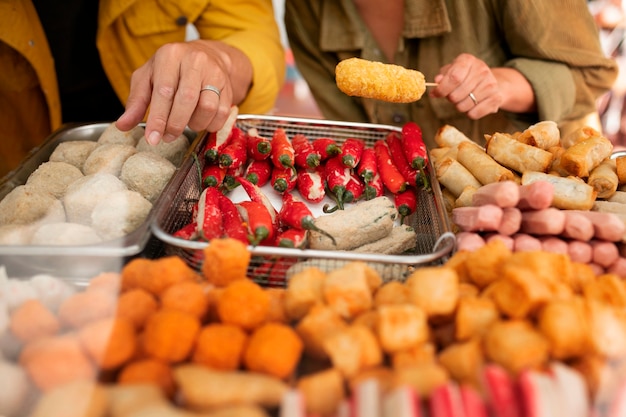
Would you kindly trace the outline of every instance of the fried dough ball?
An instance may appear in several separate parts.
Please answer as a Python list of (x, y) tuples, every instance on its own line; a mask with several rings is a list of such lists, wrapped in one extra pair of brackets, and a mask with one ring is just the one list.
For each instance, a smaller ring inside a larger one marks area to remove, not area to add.
[(113, 175), (119, 179), (122, 167), (128, 158), (137, 153), (135, 146), (117, 143), (107, 143), (101, 144), (92, 151), (85, 161), (83, 168), (83, 172), (86, 176), (100, 173), (104, 173)]
[(100, 236), (105, 240), (109, 240), (125, 236), (136, 230), (139, 226), (143, 224), (152, 208), (152, 203), (137, 192), (129, 190), (122, 190), (111, 193), (107, 199), (104, 199), (97, 203), (91, 214), (91, 223)]
[(63, 162), (53, 162), (49, 161), (43, 163), (34, 171), (28, 177), (26, 184), (41, 192), (48, 192), (57, 198), (61, 198), (65, 193), (68, 186), (73, 182), (83, 176), (81, 170), (71, 164)]
[(248, 339), (247, 334), (239, 327), (234, 325), (217, 323), (213, 323), (206, 326), (200, 331), (192, 358), (193, 363), (205, 365), (211, 368), (227, 371), (239, 369), (242, 363), (243, 355)]
[(100, 135), (97, 140), (97, 145), (110, 144), (121, 144), (133, 146), (136, 146), (145, 133), (145, 128), (141, 126), (136, 126), (128, 131), (121, 131), (116, 127), (115, 123), (110, 123)]
[(155, 297), (144, 289), (136, 288), (124, 292), (119, 295), (116, 312), (116, 316), (120, 318), (124, 318), (130, 321), (134, 326), (136, 330), (142, 330), (148, 318), (157, 311), (159, 305)]
[(209, 298), (207, 294), (208, 290), (205, 285), (191, 281), (185, 281), (183, 282), (175, 283), (164, 290), (160, 297), (161, 304), (162, 308), (174, 309), (188, 313), (196, 317), (201, 320), (206, 316), (209, 306)]
[(88, 225), (75, 223), (60, 222), (58, 223), (51, 223), (43, 224), (35, 229), (30, 243), (33, 245), (51, 245), (55, 246), (72, 245), (87, 245), (101, 243), (102, 239), (95, 229)]
[(134, 326), (129, 320), (121, 318), (106, 318), (88, 323), (79, 330), (78, 335), (80, 341), (84, 349), (100, 369), (107, 370), (112, 370), (122, 365), (132, 358), (135, 352), (137, 343)]
[(88, 285), (87, 290), (100, 290), (108, 292), (115, 295), (119, 293), (121, 286), (121, 274), (116, 272), (103, 272), (91, 278)]
[(157, 145), (150, 145), (144, 137), (139, 140), (136, 146), (137, 150), (141, 152), (150, 152), (158, 154), (166, 159), (176, 166), (180, 166), (190, 145), (189, 139), (183, 134), (171, 142), (160, 141)]
[(5, 225), (31, 225), (37, 223), (62, 222), (66, 220), (63, 204), (50, 193), (41, 191), (26, 185), (20, 185), (11, 190), (0, 202), (0, 226)]
[(55, 337), (40, 339), (25, 345), (19, 357), (19, 361), (35, 384), (43, 391), (47, 391), (55, 387), (80, 379), (95, 379), (96, 371), (92, 363), (84, 351), (76, 335), (70, 333)]
[(77, 380), (58, 387), (47, 392), (40, 398), (33, 412), (28, 417), (47, 417), (53, 414), (58, 416), (71, 417), (98, 417), (104, 415), (104, 410), (108, 409), (109, 395), (107, 389), (96, 381), (81, 380)]
[(30, 278), (29, 282), (32, 288), (34, 288), (37, 295), (37, 299), (51, 311), (56, 312), (60, 304), (67, 298), (77, 292), (77, 287), (63, 279), (46, 274), (37, 274)]
[(181, 311), (169, 309), (161, 309), (152, 315), (148, 320), (144, 329), (142, 341), (143, 351), (150, 357), (162, 360), (168, 363), (175, 363), (180, 362), (186, 359), (190, 356), (200, 330), (201, 324), (197, 317)]
[(252, 330), (265, 322), (269, 313), (270, 303), (269, 297), (262, 287), (249, 279), (244, 279), (235, 281), (228, 285), (220, 296), (217, 301), (217, 309), (220, 320), (224, 323), (231, 324), (239, 326), (245, 330)]
[(96, 173), (92, 175), (87, 175), (75, 181), (67, 188), (65, 196), (63, 198), (63, 203), (67, 216), (68, 222), (91, 225), (91, 217), (94, 207), (101, 201), (108, 198), (111, 193), (127, 189), (126, 185), (114, 175), (107, 173)]
[(149, 152), (138, 152), (127, 159), (122, 166), (120, 174), (120, 178), (127, 186), (131, 190), (138, 192), (145, 198), (152, 203), (156, 201), (172, 176), (176, 170), (176, 166), (165, 158), (155, 153)]
[(247, 369), (254, 372), (258, 372), (268, 374), (282, 379), (286, 378), (292, 374), (300, 360), (303, 350), (303, 342), (293, 328), (287, 325), (276, 323), (266, 323), (254, 331), (250, 338), (244, 354), (244, 362)]
[(225, 286), (234, 281), (243, 279), (247, 277), (247, 271), (251, 257), (246, 245), (237, 239), (228, 238), (222, 239), (213, 239), (209, 245), (203, 250), (205, 259), (209, 259), (211, 262), (203, 262), (202, 267), (202, 272), (207, 281), (217, 286)]
[(128, 263), (122, 270), (122, 289), (142, 288), (155, 295), (159, 296), (168, 287), (176, 283), (187, 281), (197, 281), (199, 276), (193, 269), (186, 264), (184, 260), (176, 256), (168, 256), (153, 260), (142, 258), (135, 258)]
[(51, 311), (37, 299), (32, 299), (26, 301), (22, 304), (11, 314), (10, 323), (10, 329), (19, 341), (26, 343), (41, 338), (54, 336), (60, 330), (60, 325), (59, 321), (52, 311)]
[(105, 291), (100, 291), (95, 290), (91, 291), (86, 291), (77, 293), (69, 297), (59, 306), (58, 317), (63, 324), (76, 328), (78, 328), (92, 321), (112, 317), (115, 311), (117, 301), (115, 296)]
[(170, 365), (162, 361), (155, 359), (141, 359), (127, 364), (123, 367), (118, 376), (117, 382), (121, 385), (136, 384), (143, 384), (145, 383), (154, 384), (160, 388), (166, 396), (171, 397), (175, 394), (175, 384), (172, 369)]
[(87, 140), (81, 140), (77, 141), (67, 141), (59, 143), (55, 148), (49, 158), (49, 161), (54, 162), (63, 162), (71, 164), (82, 171), (82, 169), (86, 160), (89, 155), (98, 145), (95, 141)]
[(288, 323), (289, 321), (285, 309), (285, 305), (284, 303), (286, 291), (284, 288), (266, 288), (265, 290), (269, 297), (270, 301), (270, 307), (267, 319), (268, 322)]

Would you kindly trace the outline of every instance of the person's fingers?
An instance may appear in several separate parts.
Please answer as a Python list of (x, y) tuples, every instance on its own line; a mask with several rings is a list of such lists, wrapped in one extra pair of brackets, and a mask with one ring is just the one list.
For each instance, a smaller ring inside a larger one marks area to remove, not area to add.
[(133, 73), (131, 79), (130, 90), (124, 113), (120, 116), (116, 122), (116, 127), (122, 131), (127, 131), (131, 129), (144, 119), (150, 103), (152, 88), (151, 86), (152, 62), (150, 61)]
[[(219, 130), (225, 121), (232, 103), (232, 93), (229, 85), (227, 83), (220, 91), (219, 95), (209, 89), (201, 92), (197, 105), (189, 121), (189, 127), (196, 131), (204, 130), (213, 131)], [(211, 84), (205, 84), (205, 86), (214, 86)]]

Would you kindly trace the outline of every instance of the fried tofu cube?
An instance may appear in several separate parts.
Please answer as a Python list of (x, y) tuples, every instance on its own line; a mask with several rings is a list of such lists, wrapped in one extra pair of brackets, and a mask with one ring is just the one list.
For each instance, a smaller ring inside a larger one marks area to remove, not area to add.
[(590, 329), (591, 342), (594, 352), (598, 355), (613, 359), (623, 358), (626, 351), (626, 321), (623, 314), (618, 314), (616, 309), (609, 305), (592, 300), (587, 300), (587, 307)]
[(565, 300), (555, 300), (548, 303), (539, 311), (537, 319), (537, 327), (549, 342), (551, 356), (556, 359), (563, 360), (579, 357), (589, 352), (591, 340), (589, 334), (590, 330), (584, 302), (580, 297), (575, 297)]
[(305, 354), (317, 359), (327, 359), (328, 356), (323, 346), (323, 342), (325, 338), (348, 327), (348, 325), (339, 315), (336, 311), (325, 305), (315, 305), (309, 312), (295, 327), (296, 331), (303, 341)]
[(463, 297), (459, 301), (455, 316), (455, 338), (459, 341), (466, 341), (474, 337), (482, 335), (491, 323), (499, 319), (500, 315), (498, 310), (494, 301), (488, 298)]
[(351, 319), (361, 313), (370, 309), (373, 305), (373, 296), (372, 285), (374, 285), (372, 275), (372, 270), (365, 264), (361, 262), (352, 262), (342, 267), (334, 270), (328, 273), (322, 289), (325, 303), (339, 313), (344, 318)]
[(436, 346), (432, 343), (428, 342), (417, 346), (401, 351), (390, 354), (391, 366), (395, 369), (399, 369), (416, 365), (420, 365), (426, 363), (434, 362), (436, 358)]
[(284, 308), (288, 318), (292, 320), (300, 320), (314, 305), (323, 303), (323, 296), (322, 289), (326, 274), (318, 268), (310, 267), (294, 275), (289, 279), (284, 298)]
[(501, 274), (501, 267), (512, 254), (511, 250), (499, 239), (493, 239), (485, 245), (472, 252), (465, 260), (465, 266), (467, 269), (470, 281), (479, 287), (483, 288), (500, 278)]
[(378, 319), (376, 325), (376, 332), (382, 348), (387, 353), (391, 353), (412, 348), (428, 340), (429, 335), (427, 318), (425, 312), (420, 308), (414, 305), (408, 304), (398, 304), (396, 305), (384, 305), (378, 308)]
[(325, 370), (304, 376), (300, 378), (297, 383), (297, 388), (303, 395), (307, 414), (324, 416), (333, 414), (336, 410), (340, 402), (345, 398), (346, 394), (344, 386), (344, 380), (342, 375), (336, 368), (330, 368)]
[(445, 367), (453, 379), (461, 383), (467, 383), (472, 385), (478, 387), (480, 382), (479, 379), (480, 371), (484, 362), (484, 357), (479, 338), (475, 338), (466, 342), (451, 344), (439, 353), (438, 357), (439, 363)]
[(509, 318), (520, 319), (526, 318), (540, 306), (552, 299), (552, 293), (549, 287), (542, 281), (535, 276), (527, 276), (522, 280), (502, 279), (493, 283), (485, 290), (490, 298), (494, 301), (500, 311)]
[(361, 370), (382, 364), (383, 355), (382, 351), (374, 333), (368, 327), (357, 325), (353, 325), (340, 332), (336, 332), (324, 339), (323, 346), (329, 357), (333, 366), (339, 370), (344, 376), (348, 378), (354, 375)]
[(374, 295), (374, 306), (377, 307), (389, 304), (403, 304), (409, 301), (409, 292), (408, 287), (399, 281), (389, 281), (381, 286)]
[(423, 398), (428, 398), (434, 389), (439, 386), (446, 384), (450, 378), (449, 374), (445, 368), (436, 362), (426, 362), (416, 365), (394, 369), (394, 387), (409, 386), (414, 389), (417, 394)]
[(428, 317), (447, 316), (454, 312), (459, 298), (459, 279), (455, 269), (444, 267), (423, 267), (417, 269), (407, 278), (406, 283), (409, 290), (409, 296), (410, 302), (423, 309)]
[(617, 308), (626, 308), (626, 288), (622, 280), (618, 275), (612, 274), (604, 274), (597, 276), (597, 278), (586, 283), (583, 287), (583, 293), (586, 299), (591, 299), (605, 303)]

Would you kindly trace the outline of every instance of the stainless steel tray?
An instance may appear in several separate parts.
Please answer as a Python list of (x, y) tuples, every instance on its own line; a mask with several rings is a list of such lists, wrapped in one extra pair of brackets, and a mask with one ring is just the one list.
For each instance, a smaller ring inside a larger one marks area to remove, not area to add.
[[(161, 199), (156, 200), (151, 211), (140, 227), (124, 237), (93, 245), (67, 246), (44, 246), (26, 245), (18, 246), (0, 245), (0, 265), (6, 266), (8, 275), (14, 277), (29, 276), (39, 273), (45, 273), (79, 279), (92, 276), (104, 271), (118, 271), (130, 257), (140, 254), (150, 256), (162, 249), (162, 244), (151, 236), (150, 224)], [(96, 141), (111, 122), (67, 124), (51, 134), (39, 148), (33, 150), (17, 168), (0, 180), (0, 200), (17, 186), (25, 184), (30, 174), (36, 170), (42, 163), (47, 162), (58, 144), (66, 141), (87, 140)], [(186, 131), (185, 134), (192, 143), (200, 137), (192, 131)], [(188, 149), (187, 157), (193, 146)]]
[[(367, 262), (378, 267), (384, 277), (394, 277), (399, 273), (405, 275), (417, 266), (441, 262), (454, 249), (455, 241), (444, 206), (440, 188), (431, 166), (429, 170), (432, 192), (418, 191), (418, 211), (408, 219), (416, 232), (417, 244), (414, 253), (403, 255), (364, 254), (340, 251), (283, 248), (263, 246), (248, 247), (253, 256), (249, 270), (249, 276), (262, 283), (281, 283), (287, 270), (296, 262), (320, 260), (317, 266), (331, 269), (348, 261), (358, 260)], [(153, 234), (164, 243), (166, 253), (178, 255), (186, 260), (189, 265), (197, 269), (201, 267), (202, 251), (209, 243), (178, 239), (171, 234), (191, 221), (191, 207), (199, 197), (201, 190), (198, 169), (202, 168), (204, 158), (187, 159), (163, 193), (163, 203), (157, 207), (152, 227)], [(255, 127), (262, 136), (271, 137), (275, 129), (282, 127), (290, 138), (297, 133), (305, 134), (311, 140), (322, 137), (330, 137), (341, 143), (350, 137), (363, 138), (370, 147), (378, 139), (384, 138), (389, 132), (401, 130), (393, 126), (370, 124), (352, 123), (300, 118), (251, 115), (240, 115), (236, 125), (244, 131)], [(260, 268), (262, 264), (269, 261), (274, 263), (273, 271), (282, 276), (276, 276), (272, 273), (261, 275)]]

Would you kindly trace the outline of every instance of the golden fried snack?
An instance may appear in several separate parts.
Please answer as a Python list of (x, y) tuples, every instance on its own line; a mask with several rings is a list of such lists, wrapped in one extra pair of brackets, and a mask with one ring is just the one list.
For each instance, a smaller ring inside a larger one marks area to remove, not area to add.
[(604, 160), (610, 156), (613, 150), (613, 146), (612, 142), (603, 136), (600, 135), (582, 140), (573, 145), (566, 150), (561, 157), (561, 166), (571, 175), (583, 178), (588, 177), (590, 172)]
[(204, 249), (204, 253), (205, 259), (210, 259), (210, 262), (203, 262), (202, 267), (202, 273), (207, 281), (217, 286), (223, 287), (236, 280), (240, 280), (247, 277), (247, 271), (250, 261), (251, 255), (246, 245), (237, 239), (227, 238), (221, 239), (213, 239), (209, 245)]
[(405, 350), (394, 353), (390, 355), (391, 365), (392, 369), (402, 369), (402, 368), (414, 366), (426, 363), (434, 363), (436, 359), (436, 347), (434, 343), (428, 342)]
[(516, 179), (514, 172), (501, 165), (490, 155), (485, 151), (475, 145), (465, 142), (458, 144), (457, 160), (483, 185), (495, 182), (510, 180), (515, 181)]
[(53, 313), (37, 299), (32, 299), (26, 301), (13, 311), (10, 318), (9, 327), (15, 337), (22, 342), (25, 343), (35, 340), (39, 338), (53, 336), (59, 331), (60, 327), (59, 321)]
[(325, 338), (337, 332), (343, 331), (348, 325), (335, 310), (325, 305), (320, 304), (313, 307), (300, 321), (296, 326), (296, 331), (302, 339), (304, 343), (304, 348), (307, 355), (317, 359), (326, 359), (328, 356), (323, 346), (323, 342)]
[(394, 387), (407, 385), (414, 389), (419, 396), (423, 398), (428, 398), (435, 388), (445, 384), (449, 381), (450, 377), (446, 369), (435, 361), (431, 362), (426, 362), (419, 364), (400, 368), (396, 368), (393, 376), (394, 382)]
[(561, 360), (573, 359), (582, 356), (590, 351), (591, 345), (589, 325), (585, 308), (584, 303), (581, 297), (572, 297), (574, 298), (563, 300), (554, 300), (546, 304), (539, 312), (537, 322), (537, 327), (549, 342), (551, 356), (556, 359)]
[(374, 295), (374, 306), (379, 307), (384, 305), (403, 304), (409, 301), (409, 292), (407, 287), (401, 281), (389, 281), (379, 288)]
[(76, 328), (80, 327), (92, 321), (114, 316), (117, 300), (116, 296), (107, 291), (93, 290), (91, 291), (78, 292), (67, 298), (62, 302), (57, 313), (61, 323)]
[(610, 158), (604, 160), (590, 172), (587, 182), (590, 185), (597, 191), (597, 198), (602, 198), (607, 199), (614, 195), (619, 185), (619, 178), (617, 174), (616, 161)]
[(499, 317), (499, 313), (494, 301), (489, 298), (469, 297), (460, 297), (455, 316), (455, 339), (461, 341), (465, 341), (483, 334), (490, 324), (496, 321)]
[(55, 387), (77, 380), (93, 380), (96, 376), (96, 370), (81, 345), (76, 334), (66, 334), (61, 336), (39, 339), (25, 345), (19, 357), (19, 362), (24, 368), (37, 387), (45, 392)]
[(303, 343), (299, 336), (290, 326), (277, 323), (267, 323), (255, 330), (252, 334), (247, 345), (244, 355), (244, 363), (247, 369), (251, 371), (270, 375), (284, 379), (292, 374), (300, 360), (303, 349)]
[(527, 171), (532, 171), (547, 172), (550, 168), (553, 161), (554, 155), (548, 151), (538, 147), (523, 143), (504, 133), (495, 133), (487, 139), (486, 151), (495, 161), (508, 168), (519, 173), (523, 173)]
[(45, 393), (38, 401), (30, 417), (45, 417), (53, 415), (68, 417), (101, 417), (105, 415), (105, 411), (108, 407), (108, 393), (105, 387), (95, 381), (87, 380), (77, 380), (57, 387)]
[(149, 316), (156, 312), (159, 306), (155, 297), (147, 291), (140, 288), (136, 288), (123, 292), (119, 297), (116, 312), (116, 316), (120, 318), (124, 318), (132, 322), (137, 330), (142, 330)]
[(78, 336), (82, 346), (89, 356), (100, 369), (107, 370), (111, 370), (123, 365), (126, 362), (131, 359), (135, 352), (137, 346), (137, 342), (134, 325), (128, 320), (123, 318), (106, 318), (100, 320), (91, 322), (82, 327), (78, 332)]
[(619, 185), (626, 184), (626, 156), (619, 156), (615, 159), (616, 169), (616, 173), (618, 177)]
[(310, 267), (293, 275), (290, 279), (287, 286), (284, 303), (286, 314), (292, 320), (300, 320), (315, 305), (323, 303), (323, 298), (322, 287), (327, 274), (315, 267)]
[(456, 307), (459, 297), (459, 279), (455, 269), (443, 267), (426, 267), (417, 269), (405, 280), (409, 291), (409, 301), (422, 309), (428, 317), (446, 316), (452, 313)]
[(289, 323), (289, 320), (286, 313), (285, 304), (284, 299), (285, 301), (286, 289), (284, 288), (266, 288), (265, 290), (269, 297), (270, 301), (270, 306), (268, 315), (267, 320), (268, 322)]
[(268, 317), (270, 306), (270, 300), (268, 295), (260, 285), (249, 279), (244, 279), (231, 282), (225, 289), (217, 301), (217, 310), (220, 320), (224, 323), (239, 326), (245, 330), (252, 330), (264, 323)]
[(336, 84), (341, 91), (348, 95), (368, 98), (397, 103), (409, 103), (419, 100), (424, 93), (426, 88), (424, 75), (418, 71), (391, 64), (387, 64), (356, 58), (349, 58), (338, 63), (335, 70)]
[(197, 282), (189, 281), (184, 281), (172, 285), (163, 291), (160, 297), (161, 307), (164, 308), (174, 309), (186, 312), (195, 316), (202, 320), (208, 312), (210, 299), (207, 294), (209, 290), (206, 286)]
[(239, 369), (242, 362), (244, 352), (248, 339), (248, 335), (239, 327), (234, 325), (217, 323), (206, 325), (199, 333), (192, 357), (192, 362), (210, 367), (214, 369), (228, 371)]
[(452, 378), (459, 383), (467, 383), (477, 387), (480, 385), (479, 377), (484, 361), (480, 340), (478, 337), (469, 341), (460, 343), (455, 343), (448, 346), (439, 353), (438, 358), (440, 364), (446, 368)]
[(142, 359), (128, 363), (123, 367), (118, 375), (117, 383), (122, 385), (139, 384), (153, 384), (159, 387), (167, 397), (172, 397), (175, 392), (175, 387), (172, 369), (170, 365), (162, 361), (155, 359)]
[(334, 368), (330, 368), (322, 371), (301, 377), (297, 383), (297, 389), (302, 392), (307, 413), (311, 415), (318, 415), (322, 416), (329, 415), (333, 415), (336, 411), (339, 404), (345, 398), (346, 394), (342, 376), (340, 372)]
[(328, 272), (322, 289), (325, 302), (329, 306), (337, 311), (343, 318), (350, 319), (363, 312), (371, 308), (373, 304), (373, 291), (371, 279), (372, 275), (371, 270), (364, 262), (350, 262), (344, 266), (335, 270)]
[(427, 318), (426, 314), (423, 309), (411, 304), (407, 303), (403, 304), (383, 305), (378, 308), (378, 319), (376, 325), (376, 333), (381, 346), (384, 352), (391, 353), (409, 349), (427, 341), (429, 334)]
[(191, 314), (176, 310), (166, 309), (161, 309), (150, 317), (146, 324), (142, 338), (142, 347), (144, 352), (150, 357), (162, 360), (169, 363), (174, 363), (182, 361), (189, 357), (201, 327), (200, 320)]
[(367, 327), (359, 325), (351, 325), (343, 331), (333, 333), (323, 339), (323, 346), (329, 357), (333, 366), (339, 370), (345, 377), (350, 378), (362, 370), (371, 367), (381, 365), (383, 358), (383, 353), (381, 348), (373, 331)]

